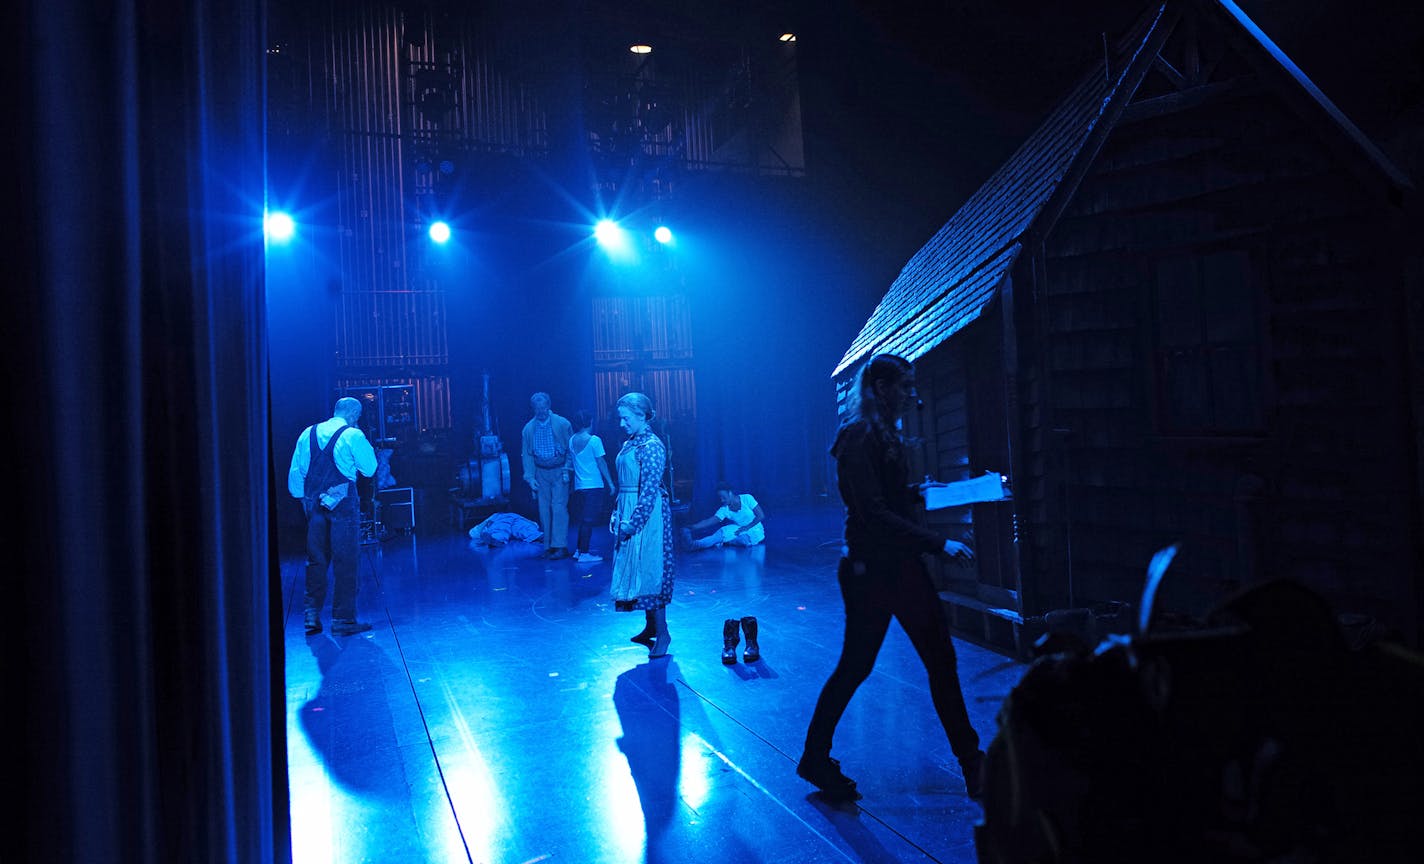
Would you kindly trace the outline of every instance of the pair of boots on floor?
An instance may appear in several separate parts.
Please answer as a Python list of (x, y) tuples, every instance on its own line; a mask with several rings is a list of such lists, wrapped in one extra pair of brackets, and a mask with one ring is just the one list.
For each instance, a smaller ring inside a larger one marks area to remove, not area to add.
[(725, 619), (724, 624), (724, 649), (722, 653), (722, 663), (726, 665), (734, 665), (737, 661), (736, 649), (740, 640), (739, 630), (746, 635), (746, 644), (742, 659), (747, 663), (754, 663), (760, 660), (758, 637), (758, 624), (755, 617), (744, 617), (740, 619)]

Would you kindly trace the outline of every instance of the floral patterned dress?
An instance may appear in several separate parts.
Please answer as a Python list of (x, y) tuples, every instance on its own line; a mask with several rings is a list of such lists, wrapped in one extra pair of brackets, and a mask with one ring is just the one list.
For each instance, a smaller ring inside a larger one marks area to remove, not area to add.
[(617, 456), (618, 493), (609, 526), (616, 538), (620, 522), (631, 523), (632, 537), (615, 545), (611, 594), (617, 611), (654, 610), (666, 606), (671, 600), (674, 581), (673, 529), (669, 496), (660, 483), (666, 464), (666, 450), (660, 439), (646, 429), (626, 440)]

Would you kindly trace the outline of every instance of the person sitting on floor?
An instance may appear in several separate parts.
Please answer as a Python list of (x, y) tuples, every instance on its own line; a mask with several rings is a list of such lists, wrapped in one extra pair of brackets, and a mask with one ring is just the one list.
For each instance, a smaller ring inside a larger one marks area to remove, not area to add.
[[(718, 484), (717, 490), (722, 506), (711, 516), (683, 529), (682, 538), (687, 547), (693, 549), (703, 549), (726, 544), (751, 547), (764, 541), (765, 535), (763, 524), (764, 512), (754, 497), (747, 493), (738, 493), (732, 485), (724, 481)], [(693, 535), (709, 528), (715, 528), (714, 532), (695, 540)]]

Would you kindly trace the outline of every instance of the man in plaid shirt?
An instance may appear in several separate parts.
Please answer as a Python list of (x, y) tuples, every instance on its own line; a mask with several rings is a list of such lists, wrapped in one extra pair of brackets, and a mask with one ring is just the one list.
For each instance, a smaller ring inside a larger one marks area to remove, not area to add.
[(571, 557), (567, 548), (568, 528), (568, 504), (573, 467), (573, 455), (569, 447), (572, 430), (571, 423), (565, 418), (551, 411), (551, 400), (546, 392), (535, 392), (529, 401), (535, 414), (523, 428), (522, 437), (523, 476), (537, 499), (540, 524), (544, 533), (545, 557), (556, 559)]

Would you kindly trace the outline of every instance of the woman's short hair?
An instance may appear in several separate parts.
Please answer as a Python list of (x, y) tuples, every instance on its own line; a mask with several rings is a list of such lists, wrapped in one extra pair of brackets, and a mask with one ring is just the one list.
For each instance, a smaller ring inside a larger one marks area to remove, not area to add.
[(724, 491), (735, 494), (737, 489), (729, 482), (724, 480), (717, 483), (715, 489), (719, 493)]
[(650, 422), (654, 419), (656, 413), (648, 396), (639, 392), (629, 392), (622, 396), (616, 403), (617, 407), (625, 407), (642, 415), (644, 419)]
[(584, 410), (578, 410), (573, 416), (573, 429), (576, 431), (581, 431), (592, 427), (592, 416), (591, 412)]

